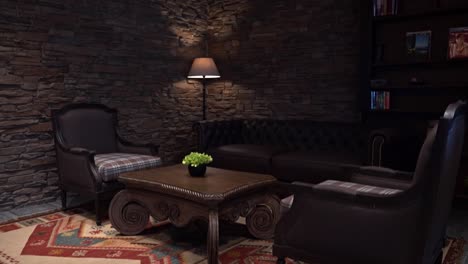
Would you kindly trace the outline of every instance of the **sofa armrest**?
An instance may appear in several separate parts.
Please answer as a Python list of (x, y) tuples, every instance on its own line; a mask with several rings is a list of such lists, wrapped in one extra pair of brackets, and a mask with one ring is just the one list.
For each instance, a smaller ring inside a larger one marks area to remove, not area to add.
[(382, 166), (382, 153), (384, 144), (386, 140), (384, 135), (375, 131), (371, 134), (370, 138), (369, 151), (370, 155), (369, 160), (369, 164), (372, 166)]
[(369, 151), (370, 155), (369, 160), (369, 165), (374, 166), (389, 167), (400, 170), (409, 171), (414, 171), (419, 152), (426, 134), (426, 128), (422, 126), (415, 126), (409, 129), (401, 127), (388, 128), (384, 128), (373, 130), (370, 134)]
[(211, 120), (209, 121), (201, 121), (194, 124), (194, 129), (198, 135), (198, 141), (197, 150), (200, 152), (205, 152), (210, 148), (224, 145), (229, 144), (237, 144), (242, 143), (241, 130), (242, 132), (242, 120)]
[(159, 149), (159, 145), (155, 145), (150, 143), (144, 144), (139, 144), (128, 141), (121, 137), (119, 133), (117, 133), (118, 137), (117, 138), (117, 145), (119, 152), (126, 153), (138, 154), (155, 156), (158, 155)]

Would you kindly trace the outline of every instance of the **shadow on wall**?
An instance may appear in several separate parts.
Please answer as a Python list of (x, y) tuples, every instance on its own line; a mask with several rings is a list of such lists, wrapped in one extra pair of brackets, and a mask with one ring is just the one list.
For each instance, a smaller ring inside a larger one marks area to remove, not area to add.
[(289, 1), (285, 0), (227, 1), (213, 1), (209, 12), (210, 55), (216, 59), (222, 75), (222, 81), (211, 83), (208, 88), (209, 94), (208, 104), (210, 109), (209, 118), (225, 118), (230, 116), (256, 118), (297, 118), (354, 122), (359, 121), (358, 99), (359, 31), (359, 1), (307, 0)]
[(201, 96), (200, 90), (184, 81), (192, 59), (201, 54), (200, 42), (207, 25), (206, 2), (195, 0), (149, 1), (106, 0), (100, 1), (28, 1), (2, 0), (0, 11), (0, 97), (0, 208), (10, 208), (35, 203), (49, 202), (57, 197), (58, 181), (50, 122), (50, 110), (74, 102), (93, 102), (102, 103), (119, 110), (120, 126), (124, 136), (132, 140), (147, 141), (162, 145), (161, 150), (164, 158), (170, 160), (193, 147), (192, 122), (202, 115), (193, 109)]

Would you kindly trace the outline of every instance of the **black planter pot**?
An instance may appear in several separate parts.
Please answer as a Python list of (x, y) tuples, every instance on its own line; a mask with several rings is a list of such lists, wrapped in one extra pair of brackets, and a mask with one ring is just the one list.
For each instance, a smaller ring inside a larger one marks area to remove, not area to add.
[(190, 165), (188, 166), (189, 174), (193, 177), (203, 177), (205, 175), (206, 171), (206, 165), (200, 165), (196, 167)]

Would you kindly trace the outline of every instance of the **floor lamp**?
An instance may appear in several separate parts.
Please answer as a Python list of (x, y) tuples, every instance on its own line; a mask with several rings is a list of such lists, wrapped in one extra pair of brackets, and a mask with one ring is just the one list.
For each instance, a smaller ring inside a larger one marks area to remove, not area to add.
[(195, 58), (193, 62), (187, 78), (194, 79), (203, 79), (201, 80), (203, 87), (203, 120), (206, 120), (206, 79), (213, 79), (220, 78), (220, 75), (216, 65), (213, 59), (206, 57), (201, 58)]

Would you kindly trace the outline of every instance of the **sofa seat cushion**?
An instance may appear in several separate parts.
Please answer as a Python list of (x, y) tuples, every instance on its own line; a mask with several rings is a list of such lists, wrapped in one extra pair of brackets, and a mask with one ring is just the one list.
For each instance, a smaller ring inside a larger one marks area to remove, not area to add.
[(280, 153), (284, 150), (280, 147), (249, 144), (234, 144), (230, 145), (226, 145), (210, 149), (206, 152), (213, 156), (213, 161), (211, 166), (226, 169), (236, 170), (259, 173), (270, 173), (272, 156), (276, 154)]
[(358, 155), (343, 153), (332, 153), (305, 151), (297, 151), (284, 153), (274, 156), (272, 160), (272, 173), (277, 179), (288, 182), (301, 181), (312, 183), (319, 183), (328, 179), (343, 179), (346, 169), (350, 167), (362, 166), (363, 162)]
[(122, 153), (109, 153), (105, 154), (101, 154), (95, 155), (94, 161), (97, 168), (99, 174), (104, 182), (108, 182), (117, 180), (118, 176), (122, 173), (145, 169), (156, 167), (162, 164), (160, 157), (154, 156), (136, 154)]

